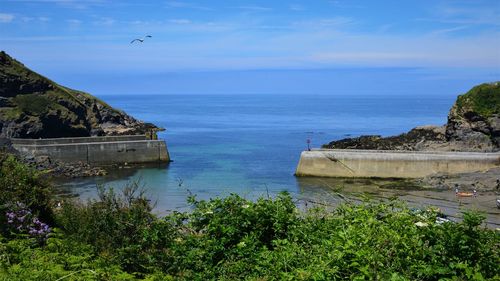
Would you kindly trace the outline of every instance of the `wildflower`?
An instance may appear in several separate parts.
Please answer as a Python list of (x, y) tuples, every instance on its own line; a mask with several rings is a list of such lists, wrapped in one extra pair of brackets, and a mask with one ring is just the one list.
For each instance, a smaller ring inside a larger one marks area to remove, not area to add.
[(32, 237), (37, 238), (42, 240), (46, 239), (48, 235), (51, 231), (51, 229), (48, 225), (39, 220), (39, 218), (32, 215), (32, 212), (23, 205), (18, 203), (15, 207), (15, 210), (6, 212), (7, 221), (13, 231), (20, 233), (27, 233)]

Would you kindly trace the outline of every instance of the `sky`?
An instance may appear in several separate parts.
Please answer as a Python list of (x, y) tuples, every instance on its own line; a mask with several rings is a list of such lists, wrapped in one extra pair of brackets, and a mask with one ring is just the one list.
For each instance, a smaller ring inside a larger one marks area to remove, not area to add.
[[(35, 70), (62, 84), (98, 94), (201, 94), (306, 93), (329, 94), (342, 92), (355, 93), (368, 93), (372, 91), (385, 91), (396, 94), (411, 90), (425, 93), (465, 91), (477, 83), (500, 80), (500, 0), (457, 0), (359, 1), (327, 0), (289, 1), (191, 0), (167, 1), (56, 0), (0, 0), (0, 48)], [(146, 35), (152, 35), (142, 43), (129, 43), (135, 38), (141, 38)]]

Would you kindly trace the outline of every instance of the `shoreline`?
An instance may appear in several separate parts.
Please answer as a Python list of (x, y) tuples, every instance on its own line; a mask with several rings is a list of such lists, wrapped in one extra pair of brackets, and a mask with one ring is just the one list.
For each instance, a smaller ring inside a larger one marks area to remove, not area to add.
[[(496, 191), (492, 190), (478, 190), (477, 197), (460, 197), (456, 196), (453, 186), (436, 188), (432, 187), (407, 187), (414, 182), (402, 179), (335, 178), (307, 177), (297, 179), (313, 188), (322, 189), (323, 193), (318, 196), (325, 202), (334, 202), (334, 206), (346, 201), (336, 194), (337, 193), (351, 201), (361, 202), (366, 199), (386, 201), (397, 197), (397, 200), (405, 202), (410, 206), (418, 208), (438, 207), (442, 213), (455, 219), (461, 220), (461, 213), (466, 210), (475, 210), (484, 213), (487, 218), (486, 222), (496, 228), (500, 227), (500, 210), (495, 206)], [(461, 186), (461, 191), (470, 191), (467, 186)]]

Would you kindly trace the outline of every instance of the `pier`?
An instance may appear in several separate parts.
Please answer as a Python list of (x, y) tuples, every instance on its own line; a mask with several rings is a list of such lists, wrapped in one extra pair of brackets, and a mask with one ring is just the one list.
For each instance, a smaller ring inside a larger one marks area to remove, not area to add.
[(37, 156), (47, 156), (51, 159), (67, 163), (85, 163), (97, 166), (106, 165), (121, 164), (125, 163), (130, 164), (155, 163), (169, 162), (170, 159), (165, 140), (150, 140), (144, 135), (130, 135), (128, 136), (79, 137), (75, 138), (30, 139), (11, 139), (13, 147), (22, 154)]
[(317, 149), (302, 152), (296, 171), (296, 176), (339, 177), (366, 177), (389, 178), (419, 178), (438, 173), (455, 174), (459, 173), (483, 171), (500, 165), (500, 152), (490, 153), (466, 152), (445, 152), (423, 151), (399, 151), (332, 149)]

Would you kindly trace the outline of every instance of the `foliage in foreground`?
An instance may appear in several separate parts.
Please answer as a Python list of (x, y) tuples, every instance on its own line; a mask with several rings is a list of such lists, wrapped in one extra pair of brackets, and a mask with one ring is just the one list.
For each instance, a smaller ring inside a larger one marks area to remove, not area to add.
[[(84, 203), (65, 201), (51, 213), (52, 231), (45, 240), (2, 226), (0, 240), (0, 280), (208, 280), (374, 280), (500, 280), (500, 233), (481, 227), (483, 216), (468, 212), (461, 223), (436, 223), (437, 214), (434, 210), (414, 211), (397, 201), (382, 203), (345, 204), (332, 211), (317, 209), (299, 211), (289, 194), (281, 194), (273, 199), (262, 198), (254, 202), (232, 195), (226, 198), (201, 201), (190, 198), (193, 208), (190, 213), (175, 213), (162, 217), (153, 216), (149, 202), (135, 184), (118, 193), (111, 190), (100, 190), (98, 199)], [(46, 188), (33, 178), (25, 184), (16, 185), (12, 200), (28, 205), (30, 194)], [(0, 193), (13, 188), (0, 181)], [(3, 162), (0, 173), (8, 174)], [(56, 206), (49, 200), (46, 207)], [(9, 176), (14, 178), (18, 175), (12, 172)], [(4, 206), (8, 198), (2, 198)], [(20, 194), (26, 194), (26, 200)], [(25, 188), (31, 192), (21, 191)]]

